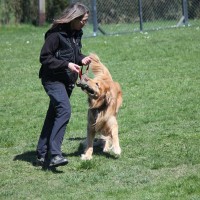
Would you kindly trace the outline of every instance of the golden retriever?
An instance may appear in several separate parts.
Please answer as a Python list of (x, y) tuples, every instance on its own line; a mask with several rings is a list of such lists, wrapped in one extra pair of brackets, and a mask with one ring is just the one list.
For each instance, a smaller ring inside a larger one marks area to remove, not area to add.
[(110, 73), (106, 67), (102, 64), (99, 58), (96, 54), (90, 54), (91, 60), (90, 67), (94, 75), (93, 79), (89, 78), (86, 74), (82, 76), (76, 86), (80, 87), (88, 96), (88, 103), (89, 105), (88, 114), (87, 135), (85, 152), (81, 156), (81, 160), (88, 160), (92, 159), (94, 140), (96, 133), (100, 133), (105, 141), (105, 144), (103, 150), (105, 152), (113, 151), (114, 155), (121, 155), (121, 149), (119, 144), (117, 114), (119, 109), (122, 103), (122, 92), (119, 83), (113, 81), (112, 77)]

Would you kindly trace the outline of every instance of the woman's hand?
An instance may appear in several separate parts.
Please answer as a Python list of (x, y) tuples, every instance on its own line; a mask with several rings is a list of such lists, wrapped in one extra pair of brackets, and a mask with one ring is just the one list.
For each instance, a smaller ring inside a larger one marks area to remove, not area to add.
[(83, 57), (82, 61), (81, 61), (83, 65), (87, 65), (91, 63), (91, 58), (88, 56), (84, 58)]
[(71, 63), (68, 64), (68, 68), (73, 72), (79, 73), (80, 69), (80, 66), (74, 63), (69, 62)]

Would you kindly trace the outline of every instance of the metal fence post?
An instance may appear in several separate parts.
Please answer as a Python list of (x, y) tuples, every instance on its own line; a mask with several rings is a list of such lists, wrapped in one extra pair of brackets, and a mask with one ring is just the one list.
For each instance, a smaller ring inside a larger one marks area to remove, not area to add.
[(92, 10), (92, 15), (93, 29), (93, 36), (96, 36), (97, 34), (98, 26), (97, 17), (97, 13), (96, 0), (91, 0)]
[(188, 26), (188, 1), (186, 0), (182, 0), (182, 11), (184, 18), (184, 22), (185, 26)]
[(138, 0), (138, 7), (140, 22), (140, 30), (142, 33), (143, 29), (143, 24), (142, 11), (142, 0)]
[(40, 0), (38, 1), (39, 7), (39, 18), (38, 22), (39, 26), (45, 25), (44, 24), (46, 19), (45, 10), (45, 0)]

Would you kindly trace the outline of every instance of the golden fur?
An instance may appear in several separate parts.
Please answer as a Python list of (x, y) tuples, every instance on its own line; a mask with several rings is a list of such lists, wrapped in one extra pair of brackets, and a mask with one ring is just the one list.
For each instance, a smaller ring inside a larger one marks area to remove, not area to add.
[(103, 150), (105, 153), (111, 150), (117, 155), (121, 155), (121, 149), (119, 144), (117, 114), (119, 109), (122, 103), (122, 92), (119, 83), (113, 81), (112, 77), (108, 70), (100, 61), (97, 55), (93, 54), (90, 54), (91, 60), (90, 68), (94, 74), (94, 78), (92, 79), (87, 76), (82, 77), (82, 90), (86, 92), (88, 96), (89, 109), (88, 110), (88, 116), (87, 135), (85, 152), (81, 155), (82, 160), (88, 160), (92, 159), (94, 140), (96, 133), (99, 133), (104, 137), (105, 143)]

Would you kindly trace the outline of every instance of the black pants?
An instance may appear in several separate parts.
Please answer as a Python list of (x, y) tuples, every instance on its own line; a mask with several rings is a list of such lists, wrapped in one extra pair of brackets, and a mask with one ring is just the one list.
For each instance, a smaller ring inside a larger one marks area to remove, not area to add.
[(68, 124), (71, 114), (71, 107), (69, 99), (73, 88), (73, 86), (67, 86), (60, 82), (44, 82), (43, 80), (43, 84), (44, 88), (50, 99), (49, 107), (47, 111), (46, 117), (44, 123), (38, 143), (37, 148), (37, 156), (40, 157), (47, 157), (49, 152), (51, 156), (60, 155), (62, 154), (61, 147), (67, 124)]

